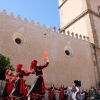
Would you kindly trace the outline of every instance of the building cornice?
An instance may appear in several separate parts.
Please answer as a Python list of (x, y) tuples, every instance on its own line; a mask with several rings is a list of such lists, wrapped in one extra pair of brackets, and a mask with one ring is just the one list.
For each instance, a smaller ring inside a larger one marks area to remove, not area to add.
[(99, 18), (100, 18), (100, 15), (92, 10), (88, 9), (84, 11), (79, 15), (75, 18), (62, 28), (61, 27), (60, 32), (64, 31), (66, 29), (72, 25), (80, 19), (89, 13), (90, 13)]

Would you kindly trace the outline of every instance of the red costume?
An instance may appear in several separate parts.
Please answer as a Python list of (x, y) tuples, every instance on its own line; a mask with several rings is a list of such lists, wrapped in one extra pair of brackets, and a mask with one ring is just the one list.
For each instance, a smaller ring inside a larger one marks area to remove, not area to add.
[(54, 90), (56, 90), (56, 87), (55, 89), (54, 84), (51, 84), (51, 87), (47, 89), (49, 92), (49, 99), (52, 100), (56, 100), (55, 93), (54, 95)]
[(43, 76), (43, 74), (42, 69), (48, 66), (49, 62), (48, 61), (45, 65), (41, 66), (37, 66), (37, 61), (35, 60), (34, 59), (31, 63), (30, 68), (33, 72), (33, 69), (37, 77), (33, 85), (29, 91), (27, 96), (30, 97), (37, 99), (43, 97), (44, 97), (45, 91), (46, 90), (44, 81)]
[(11, 73), (9, 75), (10, 70), (8, 70), (10, 69), (6, 70), (5, 76), (6, 84), (4, 89), (1, 95), (1, 98), (8, 98), (10, 93), (11, 93), (11, 92), (13, 88), (13, 80), (15, 79), (12, 79), (12, 75), (10, 75)]
[(62, 100), (64, 100), (64, 90), (66, 90), (66, 88), (64, 88), (63, 84), (58, 90), (60, 91), (59, 95), (59, 99)]
[(16, 68), (16, 75), (17, 79), (15, 83), (15, 85), (10, 95), (9, 96), (9, 97), (14, 98), (20, 98), (24, 97), (24, 90), (25, 92), (24, 88), (25, 89), (24, 85), (24, 81), (23, 76), (27, 76), (31, 73), (29, 72), (30, 73), (25, 73), (25, 71), (20, 69), (23, 67), (22, 64), (18, 64)]

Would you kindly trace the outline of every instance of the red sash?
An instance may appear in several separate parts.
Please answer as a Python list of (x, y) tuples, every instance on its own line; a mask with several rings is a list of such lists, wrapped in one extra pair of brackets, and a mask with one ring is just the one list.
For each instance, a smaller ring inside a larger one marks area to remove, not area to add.
[(20, 78), (20, 93), (24, 93), (24, 82), (23, 78)]
[(13, 89), (13, 85), (12, 82), (7, 82), (7, 93), (11, 93), (12, 89)]

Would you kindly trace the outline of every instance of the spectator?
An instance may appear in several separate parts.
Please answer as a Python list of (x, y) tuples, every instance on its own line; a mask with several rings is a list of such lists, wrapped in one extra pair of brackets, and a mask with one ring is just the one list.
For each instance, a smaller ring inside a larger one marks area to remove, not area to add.
[(100, 89), (97, 90), (97, 95), (96, 99), (99, 100), (100, 100)]
[(96, 96), (94, 90), (92, 88), (89, 93), (90, 100), (95, 100)]

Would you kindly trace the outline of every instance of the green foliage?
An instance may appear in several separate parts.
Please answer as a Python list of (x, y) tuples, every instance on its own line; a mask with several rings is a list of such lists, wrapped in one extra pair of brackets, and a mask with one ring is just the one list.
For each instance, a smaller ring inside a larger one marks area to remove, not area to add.
[(11, 65), (11, 63), (10, 58), (3, 56), (5, 55), (0, 54), (0, 72), (7, 70), (5, 69), (9, 69), (13, 71), (14, 71), (13, 65)]

